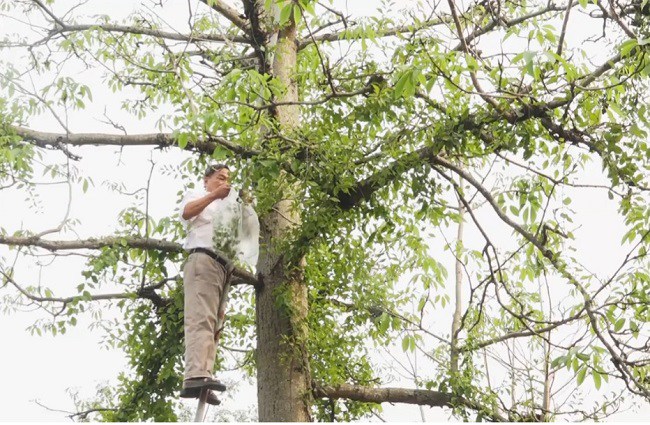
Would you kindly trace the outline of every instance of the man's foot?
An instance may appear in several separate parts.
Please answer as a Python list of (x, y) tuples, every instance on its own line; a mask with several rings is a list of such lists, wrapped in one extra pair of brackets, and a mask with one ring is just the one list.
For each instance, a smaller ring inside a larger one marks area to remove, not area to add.
[(183, 389), (207, 388), (211, 390), (222, 391), (226, 391), (226, 386), (222, 382), (215, 378), (209, 377), (200, 377), (198, 378), (194, 378), (186, 379), (183, 384)]
[[(180, 398), (200, 398), (201, 388), (193, 388), (191, 389), (182, 389), (180, 393)], [(218, 405), (222, 403), (218, 398), (216, 394), (211, 390), (207, 390), (208, 394), (206, 402), (211, 405)]]

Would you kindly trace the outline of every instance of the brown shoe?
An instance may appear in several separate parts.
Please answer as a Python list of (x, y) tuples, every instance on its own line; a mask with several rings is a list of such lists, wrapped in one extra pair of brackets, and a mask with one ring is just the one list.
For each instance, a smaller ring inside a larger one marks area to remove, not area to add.
[[(191, 389), (182, 389), (180, 393), (180, 398), (200, 398), (201, 388), (193, 388)], [(208, 394), (206, 402), (211, 405), (218, 405), (222, 403), (218, 398), (216, 394), (211, 390), (207, 390)]]
[(226, 391), (226, 386), (222, 382), (215, 378), (209, 377), (200, 377), (198, 378), (194, 378), (186, 379), (183, 384), (183, 389), (207, 388), (211, 390), (222, 391)]

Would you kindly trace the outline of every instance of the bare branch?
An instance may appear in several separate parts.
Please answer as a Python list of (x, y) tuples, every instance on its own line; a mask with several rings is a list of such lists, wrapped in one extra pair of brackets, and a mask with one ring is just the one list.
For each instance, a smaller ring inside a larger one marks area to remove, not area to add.
[(573, 4), (573, 0), (570, 0), (568, 4), (566, 9), (564, 18), (561, 32), (558, 43), (557, 52), (556, 52), (558, 56), (561, 56), (563, 47), (564, 40), (566, 33), (571, 10)]
[(148, 238), (130, 237), (116, 237), (90, 238), (85, 240), (67, 241), (52, 241), (34, 237), (8, 236), (0, 235), (0, 244), (15, 246), (31, 246), (43, 248), (52, 251), (82, 249), (100, 249), (104, 247), (117, 246), (124, 244), (130, 248), (143, 249), (153, 249), (165, 252), (178, 252), (182, 251), (182, 246), (178, 243)]
[[(145, 287), (135, 292), (113, 293), (93, 295), (86, 297), (79, 295), (62, 298), (58, 297), (43, 297), (32, 294), (16, 282), (11, 276), (0, 270), (0, 274), (9, 282), (21, 293), (26, 297), (31, 300), (38, 303), (50, 302), (63, 304), (64, 308), (68, 304), (76, 300), (93, 301), (101, 301), (125, 299), (135, 299), (140, 298), (150, 300), (157, 307), (165, 307), (170, 301), (163, 298), (158, 294), (154, 292), (154, 288), (162, 286), (158, 284)], [(163, 284), (168, 281), (178, 279), (178, 276), (162, 280)]]
[(622, 21), (620, 17), (617, 13), (615, 9), (614, 4), (611, 0), (608, 0), (609, 6), (609, 11), (604, 7), (601, 1), (597, 2), (597, 4), (602, 10), (604, 15), (614, 20), (617, 25), (624, 31), (626, 35), (632, 39), (636, 39), (637, 35)]
[(334, 398), (332, 399), (344, 398), (350, 400), (372, 403), (381, 403), (385, 402), (394, 403), (401, 403), (421, 405), (426, 405), (434, 407), (454, 407), (454, 404), (461, 405), (478, 411), (482, 411), (487, 416), (500, 421), (506, 421), (506, 419), (493, 412), (487, 413), (482, 406), (477, 405), (469, 401), (459, 398), (454, 398), (452, 394), (429, 390), (398, 388), (376, 388), (350, 385), (348, 384), (340, 384), (333, 386), (316, 386), (313, 391), (314, 397), (323, 398)]
[[(156, 133), (131, 135), (96, 133), (82, 133), (70, 134), (42, 132), (16, 126), (10, 126), (11, 131), (40, 147), (57, 147), (62, 144), (77, 146), (93, 145), (100, 146), (150, 146), (167, 147), (178, 146), (177, 141), (172, 133)], [(211, 155), (214, 151), (217, 145), (223, 146), (232, 152), (246, 158), (258, 155), (259, 151), (245, 148), (237, 145), (219, 136), (207, 136), (206, 139), (188, 143), (188, 149)]]
[[(479, 59), (478, 56), (474, 50), (469, 48), (469, 45), (463, 33), (463, 29), (458, 16), (454, 0), (448, 0), (448, 2), (458, 36), (460, 40), (463, 51)], [(470, 76), (474, 86), (483, 100), (490, 105), (497, 111), (504, 116), (508, 116), (510, 114), (502, 110), (501, 107), (494, 98), (486, 93), (482, 88), (475, 71), (470, 71)]]
[(74, 412), (56, 409), (51, 408), (43, 404), (37, 400), (33, 400), (37, 405), (49, 411), (56, 412), (65, 413), (71, 420), (78, 416), (81, 420), (86, 419), (89, 414), (98, 412), (107, 411), (116, 411), (119, 409), (113, 408), (94, 408), (83, 411), (78, 412)]
[(249, 39), (239, 36), (234, 36), (230, 37), (219, 34), (183, 34), (153, 29), (133, 26), (106, 24), (81, 24), (67, 25), (52, 30), (48, 35), (48, 39), (57, 34), (86, 31), (90, 30), (120, 33), (146, 35), (159, 38), (181, 41), (204, 42), (215, 42), (228, 43), (232, 42), (236, 43), (249, 44)]
[(338, 384), (340, 385), (317, 387), (314, 391), (314, 396), (321, 398), (334, 398), (332, 399), (344, 398), (350, 400), (374, 403), (381, 403), (385, 402), (424, 405), (428, 405), (434, 407), (452, 407), (451, 400), (451, 394), (435, 391), (415, 389), (397, 388), (376, 388), (357, 386), (346, 384)]

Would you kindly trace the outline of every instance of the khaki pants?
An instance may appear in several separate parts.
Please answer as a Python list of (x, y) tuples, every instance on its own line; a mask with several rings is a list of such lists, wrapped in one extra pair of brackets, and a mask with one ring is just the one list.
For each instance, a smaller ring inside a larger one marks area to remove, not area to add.
[[(227, 282), (228, 276), (223, 266), (208, 255), (203, 253), (191, 253), (184, 267), (184, 321), (185, 343), (185, 379), (204, 377), (211, 377), (215, 359), (218, 336), (225, 316), (225, 309), (227, 298)], [(220, 304), (221, 298), (225, 297), (224, 302)]]

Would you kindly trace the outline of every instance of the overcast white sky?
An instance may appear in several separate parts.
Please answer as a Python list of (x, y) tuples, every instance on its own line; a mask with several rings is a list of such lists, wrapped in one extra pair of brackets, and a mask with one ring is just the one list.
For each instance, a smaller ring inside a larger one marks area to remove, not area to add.
[[(5, 342), (0, 352), (0, 372), (5, 379), (0, 389), (0, 421), (63, 421), (67, 414), (40, 407), (36, 401), (53, 409), (73, 411), (74, 407), (66, 389), (77, 389), (82, 398), (92, 398), (97, 384), (115, 381), (116, 374), (125, 369), (125, 360), (119, 350), (99, 349), (100, 334), (89, 330), (90, 318), (80, 318), (78, 326), (59, 336), (31, 336), (25, 330), (41, 313), (17, 312), (0, 316), (0, 334)], [(116, 195), (102, 186), (102, 182), (119, 178), (127, 183), (128, 191), (144, 187), (149, 170), (149, 148), (131, 148), (120, 153), (117, 149), (78, 148), (73, 151), (84, 158), (78, 165), (84, 174), (92, 176), (96, 185), (84, 196), (77, 190), (73, 195), (71, 217), (82, 221), (76, 229), (80, 237), (107, 235), (113, 230), (118, 211), (134, 201)], [(584, 192), (573, 194), (573, 208), (580, 213), (576, 221), (583, 226), (577, 231), (578, 245), (586, 268), (604, 275), (610, 273), (616, 265), (611, 262), (611, 258), (620, 258), (619, 242), (623, 232), (623, 226), (612, 203), (607, 200), (606, 192)], [(65, 185), (41, 187), (38, 191), (43, 209), (37, 213), (25, 202), (24, 195), (14, 190), (0, 190), (0, 224), (10, 232), (23, 228), (39, 231), (55, 227), (64, 216), (68, 190)], [(58, 297), (70, 295), (81, 281), (77, 259), (71, 259), (43, 270), (34, 264), (23, 263), (18, 266), (17, 281), (35, 284), (40, 280), (45, 285), (56, 289)], [(182, 183), (159, 173), (153, 173), (150, 211), (155, 218), (172, 214), (176, 208), (176, 192), (181, 189)], [(93, 88), (94, 103), (87, 110), (70, 121), (74, 132), (111, 131), (97, 121), (112, 98), (108, 92), (102, 93), (97, 83)], [(239, 391), (233, 392), (223, 405), (229, 409), (248, 409), (255, 401), (255, 386), (251, 383), (240, 383)], [(411, 406), (385, 406), (384, 418), (391, 420), (417, 421), (421, 419), (418, 409)], [(335, 6), (357, 16), (372, 13), (379, 2), (335, 1)], [(150, 124), (129, 119), (115, 107), (107, 112), (134, 133), (143, 133), (155, 130)], [(130, 2), (95, 2), (98, 13), (109, 13), (113, 16), (128, 15)], [(176, 163), (187, 155), (175, 150), (166, 153), (156, 152), (153, 157), (158, 172), (165, 164)], [(642, 420), (650, 418), (650, 409), (646, 403), (640, 410), (623, 412), (613, 418), (619, 420)], [(61, 131), (55, 121), (48, 115), (32, 120), (32, 127), (39, 130)], [(426, 420), (447, 420), (450, 416), (440, 409), (424, 408)], [(3, 262), (13, 258), (16, 253), (0, 245), (0, 258)], [(185, 9), (186, 2), (167, 2), (167, 6)], [(600, 176), (595, 164), (593, 170), (586, 174)], [(453, 270), (451, 259), (447, 259), (448, 270)], [(79, 78), (91, 78), (87, 71)], [(581, 33), (579, 26), (573, 26), (573, 31)], [(0, 17), (0, 29), (5, 24)], [(235, 374), (226, 377), (234, 380)], [(71, 1), (60, 1), (65, 5)]]

